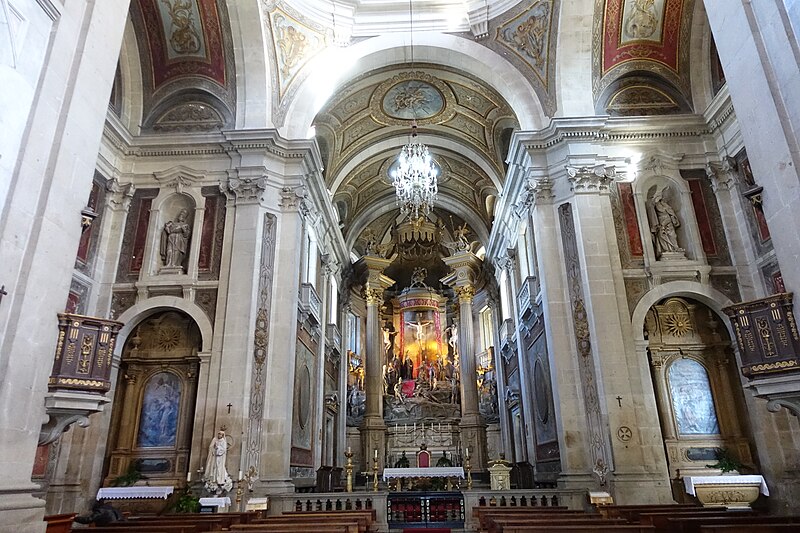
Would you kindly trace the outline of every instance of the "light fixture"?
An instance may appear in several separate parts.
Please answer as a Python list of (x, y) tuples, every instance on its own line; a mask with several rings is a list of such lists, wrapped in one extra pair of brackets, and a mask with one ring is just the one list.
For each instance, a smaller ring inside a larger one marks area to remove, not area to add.
[[(416, 105), (411, 104), (414, 114), (411, 125), (411, 134), (409, 142), (402, 148), (398, 156), (397, 161), (390, 172), (392, 183), (396, 190), (397, 202), (403, 215), (408, 215), (412, 218), (417, 219), (428, 215), (432, 208), (438, 192), (437, 168), (431, 157), (427, 145), (417, 141)], [(414, 63), (413, 36), (413, 0), (409, 0), (410, 26), (411, 68), (413, 75)]]

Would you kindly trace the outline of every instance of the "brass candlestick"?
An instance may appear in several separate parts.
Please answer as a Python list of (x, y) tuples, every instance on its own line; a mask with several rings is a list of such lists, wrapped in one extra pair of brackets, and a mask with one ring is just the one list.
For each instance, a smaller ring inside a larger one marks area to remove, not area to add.
[(378, 491), (378, 459), (376, 455), (374, 458), (373, 456), (373, 465), (372, 469), (373, 473), (373, 491), (376, 492)]
[(348, 451), (344, 454), (347, 459), (347, 462), (345, 466), (346, 474), (346, 492), (353, 492), (353, 465), (352, 460), (354, 453), (348, 449)]
[(242, 482), (240, 479), (237, 483), (236, 495), (235, 502), (237, 511), (241, 512), (242, 511), (241, 506), (243, 493)]
[(464, 461), (464, 467), (466, 474), (467, 490), (471, 490), (472, 486), (471, 467), (469, 455), (465, 455)]

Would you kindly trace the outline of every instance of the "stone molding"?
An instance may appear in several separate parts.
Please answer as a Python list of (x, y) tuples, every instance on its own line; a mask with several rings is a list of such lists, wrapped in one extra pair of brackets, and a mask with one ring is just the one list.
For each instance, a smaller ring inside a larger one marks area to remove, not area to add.
[(227, 183), (220, 186), (221, 192), (229, 199), (234, 201), (236, 205), (259, 203), (261, 200), (266, 189), (266, 184), (267, 180), (266, 176), (242, 177), (230, 177)]
[(608, 193), (609, 186), (616, 176), (616, 172), (614, 166), (599, 165), (576, 167), (568, 165), (566, 168), (568, 179), (571, 185), (571, 190), (575, 193)]

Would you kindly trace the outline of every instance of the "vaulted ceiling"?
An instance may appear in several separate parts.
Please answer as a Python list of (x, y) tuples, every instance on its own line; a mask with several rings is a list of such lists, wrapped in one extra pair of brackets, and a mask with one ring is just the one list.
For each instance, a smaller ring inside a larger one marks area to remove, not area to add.
[(412, 118), (417, 120), (421, 140), (428, 145), (440, 170), (439, 195), (442, 205), (460, 206), (471, 214), (471, 226), (478, 221), (487, 235), (491, 219), (491, 200), (501, 189), (505, 171), (503, 162), (511, 132), (519, 127), (511, 108), (496, 91), (487, 84), (455, 69), (433, 65), (404, 65), (380, 69), (360, 76), (341, 89), (322, 110), (315, 120), (316, 134), (326, 164), (325, 179), (340, 213), (346, 240), (351, 241), (366, 226), (358, 223), (384, 207), (394, 205), (394, 190), (389, 177), (389, 169), (396, 159), (400, 147), (408, 141)]

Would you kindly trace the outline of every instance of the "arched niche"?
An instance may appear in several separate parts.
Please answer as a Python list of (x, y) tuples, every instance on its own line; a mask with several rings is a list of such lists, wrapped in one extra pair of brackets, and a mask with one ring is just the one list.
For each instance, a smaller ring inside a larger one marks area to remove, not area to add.
[(674, 495), (680, 498), (683, 492), (683, 476), (707, 475), (713, 471), (706, 466), (716, 462), (717, 453), (722, 449), (726, 449), (744, 464), (753, 467), (753, 462), (749, 442), (749, 429), (746, 423), (744, 399), (738, 384), (738, 370), (729, 334), (720, 316), (706, 305), (691, 298), (671, 296), (659, 301), (650, 307), (646, 315), (643, 330), (670, 475), (674, 482)]
[(123, 346), (110, 426), (107, 468), (103, 485), (108, 485), (121, 476), (136, 472), (146, 477), (152, 484), (181, 485), (187, 475), (196, 400), (199, 365), (198, 352), (201, 346), (201, 331), (191, 317), (175, 309), (161, 311), (151, 315), (137, 324)]

